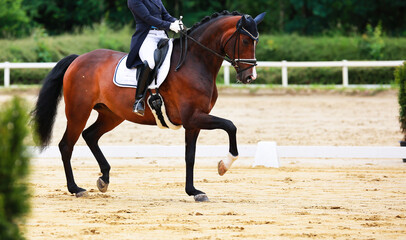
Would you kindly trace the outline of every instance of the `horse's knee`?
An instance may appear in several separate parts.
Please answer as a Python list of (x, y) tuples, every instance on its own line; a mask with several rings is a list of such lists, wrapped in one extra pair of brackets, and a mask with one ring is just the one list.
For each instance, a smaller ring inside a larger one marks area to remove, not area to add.
[(87, 129), (83, 131), (82, 134), (83, 139), (87, 142), (85, 143), (89, 143), (90, 142), (92, 138), (91, 135), (91, 131), (88, 129)]
[(232, 121), (228, 120), (226, 120), (225, 123), (225, 130), (230, 134), (231, 134), (235, 135), (237, 132), (237, 128)]
[(60, 151), (62, 155), (68, 152), (69, 152), (70, 149), (67, 143), (63, 140), (59, 142), (58, 146)]
[(92, 126), (86, 129), (82, 132), (82, 137), (83, 137), (85, 141), (89, 146), (94, 144), (98, 144), (98, 140), (100, 139), (101, 135), (97, 132), (98, 130)]

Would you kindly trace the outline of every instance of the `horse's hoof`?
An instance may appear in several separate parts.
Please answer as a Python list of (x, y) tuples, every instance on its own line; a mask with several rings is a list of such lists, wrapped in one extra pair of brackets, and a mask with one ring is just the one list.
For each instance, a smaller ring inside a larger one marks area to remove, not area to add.
[(220, 160), (218, 164), (218, 174), (221, 176), (223, 176), (227, 171), (228, 170), (224, 164), (223, 160)]
[(199, 194), (194, 196), (194, 200), (197, 202), (208, 202), (209, 200), (209, 199), (206, 194)]
[(89, 195), (87, 191), (86, 190), (84, 191), (80, 191), (82, 192), (75, 193), (75, 195), (77, 198), (84, 197), (88, 197)]
[(100, 192), (105, 193), (107, 191), (108, 187), (109, 184), (104, 182), (101, 178), (98, 178), (97, 182), (97, 186)]

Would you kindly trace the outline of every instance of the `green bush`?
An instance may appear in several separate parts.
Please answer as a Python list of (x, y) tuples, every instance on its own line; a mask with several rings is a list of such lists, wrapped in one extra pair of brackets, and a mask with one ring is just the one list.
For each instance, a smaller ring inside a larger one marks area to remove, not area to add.
[[(373, 29), (370, 27), (368, 33), (364, 36), (347, 37), (339, 36), (330, 37), (328, 36), (317, 36), (309, 37), (294, 35), (281, 35), (277, 36), (269, 35), (261, 35), (256, 54), (258, 61), (320, 61), (363, 60), (401, 60), (405, 59), (406, 45), (406, 38), (385, 38), (381, 36), (380, 27)], [(342, 84), (342, 68), (288, 68), (288, 78), (289, 84)], [(395, 68), (387, 67), (380, 68), (349, 68), (349, 84), (390, 84), (394, 82), (393, 72)], [(281, 68), (263, 68), (257, 67), (258, 78), (254, 83), (267, 84), (281, 84)], [(235, 71), (231, 71), (231, 83), (235, 78)], [(223, 82), (222, 72), (218, 77), (218, 82)]]
[(28, 116), (27, 111), (21, 99), (15, 98), (13, 100), (1, 107), (0, 114), (0, 239), (5, 240), (9, 240), (24, 239), (18, 227), (18, 223), (23, 219), (24, 215), (28, 212), (29, 206), (29, 198), (28, 187), (25, 181), (29, 168), (29, 156), (24, 141), (28, 134), (27, 123), (28, 125)]
[(131, 36), (134, 30), (129, 25), (118, 31), (113, 31), (103, 24), (90, 28), (83, 29), (81, 34), (67, 34), (56, 36), (48, 36), (42, 29), (37, 29), (31, 37), (27, 38), (11, 40), (0, 39), (0, 62), (37, 62), (45, 57), (49, 61), (58, 61), (62, 58), (70, 54), (82, 54), (97, 49), (104, 48), (108, 48), (119, 51), (129, 51)]
[(260, 35), (260, 40), (258, 44), (256, 54), (259, 61), (280, 61), (284, 60), (291, 61), (328, 61), (355, 60), (404, 60), (406, 49), (406, 38), (398, 38), (378, 37), (379, 32), (375, 38), (367, 35), (350, 37), (338, 36), (331, 37), (327, 36), (312, 36), (314, 37), (299, 36), (294, 34), (290, 35)]
[[(333, 37), (327, 36), (307, 37), (295, 35), (261, 35), (256, 53), (258, 61), (320, 61), (363, 60), (375, 60), (374, 55), (381, 60), (401, 60), (405, 58), (406, 46), (406, 38), (392, 38), (382, 37), (377, 28), (369, 32), (366, 36), (357, 36), (349, 37), (337, 36)], [(92, 28), (84, 28), (80, 34), (66, 34), (54, 37), (48, 36), (40, 30), (36, 30), (34, 35), (30, 38), (11, 40), (0, 40), (0, 62), (28, 62), (49, 61), (56, 62), (70, 54), (82, 54), (96, 49), (105, 48), (128, 53), (131, 39), (134, 29), (129, 25), (118, 31), (114, 31), (103, 23)], [(308, 83), (319, 84), (342, 84), (341, 68), (289, 68), (289, 82), (293, 84), (304, 84)], [(349, 68), (349, 84), (389, 84), (394, 81), (392, 68)], [(50, 70), (26, 69), (11, 69), (11, 84), (39, 84)], [(256, 83), (273, 83), (280, 84), (281, 76), (280, 69), (257, 68), (260, 77)], [(3, 73), (0, 68), (0, 85), (3, 81)], [(221, 73), (218, 78), (219, 83), (224, 80)], [(231, 79), (235, 79), (235, 75), (232, 71)]]
[(382, 59), (383, 57), (383, 50), (385, 46), (385, 43), (382, 37), (382, 28), (381, 24), (377, 24), (379, 25), (374, 29), (369, 23), (367, 26), (367, 32), (362, 36), (362, 40), (359, 43), (360, 51), (363, 56), (364, 57), (374, 59)]
[(395, 76), (396, 82), (399, 86), (398, 100), (399, 104), (399, 117), (400, 127), (404, 136), (403, 140), (406, 141), (406, 63), (404, 63), (403, 66), (398, 67), (395, 72)]
[[(116, 32), (107, 27), (106, 23), (102, 23), (101, 25), (97, 27), (99, 34), (99, 44), (100, 48), (111, 49), (126, 52), (124, 51), (129, 51), (129, 49), (131, 38), (130, 34), (129, 34), (132, 30), (130, 26), (129, 25), (124, 28), (120, 31)], [(125, 34), (119, 34), (120, 32)]]
[(37, 62), (52, 62), (51, 50), (43, 39), (47, 37), (47, 34), (46, 34), (44, 29), (38, 29), (34, 34), (35, 48), (35, 52), (37, 56)]
[[(43, 30), (37, 29), (31, 37), (22, 39), (10, 40), (0, 39), (0, 62), (56, 62), (68, 55), (73, 53), (82, 54), (89, 52), (96, 49), (106, 48), (124, 52), (128, 52), (130, 46), (131, 36), (134, 30), (129, 25), (118, 31), (113, 31), (102, 24), (93, 28), (84, 28), (81, 34), (66, 34), (55, 37), (47, 36)], [(10, 74), (11, 84), (39, 84), (51, 69), (11, 69)], [(0, 68), (0, 86), (4, 85), (4, 71)]]

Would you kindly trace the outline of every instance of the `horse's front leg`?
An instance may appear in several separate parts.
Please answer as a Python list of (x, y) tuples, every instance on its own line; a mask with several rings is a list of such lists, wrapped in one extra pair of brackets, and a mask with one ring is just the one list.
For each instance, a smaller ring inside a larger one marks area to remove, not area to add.
[(191, 120), (189, 124), (197, 128), (202, 129), (210, 130), (217, 129), (222, 129), (228, 133), (229, 139), (229, 152), (225, 160), (221, 160), (218, 164), (218, 171), (221, 176), (225, 174), (227, 170), (231, 167), (232, 163), (238, 158), (238, 152), (236, 139), (236, 135), (237, 129), (232, 121), (214, 116), (202, 113), (198, 114), (194, 114), (194, 116)]
[(209, 200), (205, 193), (201, 191), (196, 189), (194, 186), (194, 167), (195, 161), (196, 143), (198, 136), (200, 132), (200, 129), (186, 129), (185, 134), (186, 150), (185, 154), (186, 166), (186, 184), (185, 189), (186, 193), (190, 196), (194, 196), (195, 201), (201, 202), (208, 201), (210, 201)]

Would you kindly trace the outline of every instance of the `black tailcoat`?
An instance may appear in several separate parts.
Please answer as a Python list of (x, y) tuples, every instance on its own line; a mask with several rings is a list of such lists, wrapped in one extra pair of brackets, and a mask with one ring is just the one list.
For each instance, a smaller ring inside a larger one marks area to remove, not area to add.
[(152, 26), (153, 26), (159, 29), (168, 31), (169, 29), (170, 23), (174, 22), (176, 19), (169, 14), (165, 8), (160, 0), (128, 0), (127, 4), (133, 15), (136, 23), (136, 30), (132, 37), (130, 51), (127, 59), (126, 66), (129, 68), (135, 67), (143, 63), (142, 62), (139, 56), (139, 50), (148, 33)]

